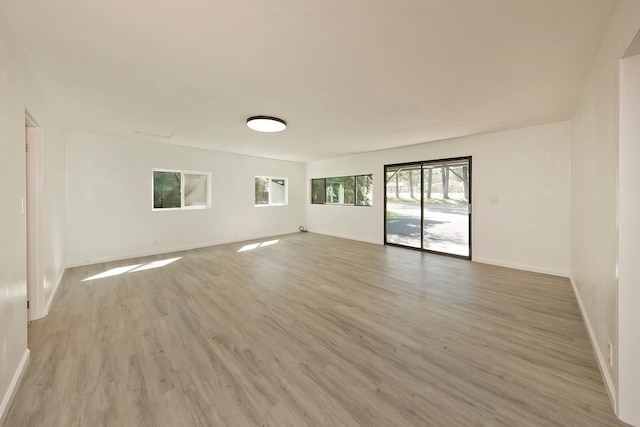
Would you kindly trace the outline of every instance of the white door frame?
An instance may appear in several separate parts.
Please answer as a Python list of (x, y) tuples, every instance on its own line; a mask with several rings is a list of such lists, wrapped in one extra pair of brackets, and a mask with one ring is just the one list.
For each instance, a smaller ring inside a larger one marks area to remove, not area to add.
[(29, 321), (41, 318), (46, 315), (44, 288), (43, 251), (44, 219), (43, 206), (43, 189), (44, 185), (43, 170), (43, 130), (31, 114), (25, 109), (26, 174), (26, 185), (27, 185), (25, 210), (26, 216), (27, 240), (27, 296), (29, 303), (28, 317)]
[(640, 152), (640, 125), (637, 118), (640, 113), (640, 78), (638, 74), (640, 67), (640, 33), (639, 31), (620, 64), (619, 133), (618, 218), (618, 263), (617, 267), (618, 287), (618, 335), (617, 352), (618, 386), (617, 415), (624, 421), (633, 425), (640, 425), (640, 369), (638, 362), (640, 355), (640, 334), (638, 330), (638, 306), (640, 302), (640, 281), (638, 277), (639, 269), (637, 259), (639, 249), (640, 225), (637, 218), (640, 205), (640, 173), (637, 166), (637, 157)]

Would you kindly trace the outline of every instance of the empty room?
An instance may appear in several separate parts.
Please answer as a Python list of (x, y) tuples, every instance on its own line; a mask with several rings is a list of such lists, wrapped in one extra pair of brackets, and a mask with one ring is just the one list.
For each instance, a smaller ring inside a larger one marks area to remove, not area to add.
[(635, 162), (640, 156), (640, 3), (636, 0), (433, 0), (383, 1), (185, 0), (181, 1), (7, 0), (0, 7), (0, 426), (626, 426), (640, 426), (640, 171)]

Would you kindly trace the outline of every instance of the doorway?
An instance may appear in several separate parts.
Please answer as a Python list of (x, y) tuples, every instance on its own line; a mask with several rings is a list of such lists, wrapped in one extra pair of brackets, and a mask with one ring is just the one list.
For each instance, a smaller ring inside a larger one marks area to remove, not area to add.
[(386, 189), (385, 194), (385, 244), (400, 246), (467, 259), (471, 260), (471, 183), (472, 157), (464, 157), (389, 165), (385, 166)]
[(26, 196), (23, 202), (23, 212), (26, 218), (27, 276), (27, 322), (44, 317), (44, 281), (42, 247), (44, 220), (44, 216), (42, 211), (43, 203), (43, 182), (42, 129), (30, 113), (25, 110), (25, 154), (26, 176)]

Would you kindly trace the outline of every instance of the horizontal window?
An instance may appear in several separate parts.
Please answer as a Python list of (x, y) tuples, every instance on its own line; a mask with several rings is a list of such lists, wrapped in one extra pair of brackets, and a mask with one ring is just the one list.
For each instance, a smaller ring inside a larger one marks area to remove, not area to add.
[(182, 209), (201, 209), (210, 207), (211, 203), (210, 194), (210, 173), (206, 172), (197, 172), (174, 170), (165, 170), (155, 169), (153, 173), (152, 189), (153, 193), (153, 210)]
[(363, 175), (323, 178), (311, 179), (311, 204), (317, 204), (351, 205), (358, 206), (372, 206), (373, 186), (372, 174), (367, 175)]
[(258, 176), (259, 177), (255, 177), (255, 206), (282, 206), (288, 204), (288, 182), (287, 178)]

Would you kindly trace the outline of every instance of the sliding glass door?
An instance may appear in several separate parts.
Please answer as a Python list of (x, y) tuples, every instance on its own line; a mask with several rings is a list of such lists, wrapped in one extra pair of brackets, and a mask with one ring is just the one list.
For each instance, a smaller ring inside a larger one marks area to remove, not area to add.
[(471, 157), (448, 159), (385, 166), (386, 185), (385, 200), (385, 243), (434, 252), (470, 259), (471, 255), (471, 214)]
[(422, 233), (421, 228), (421, 188), (420, 183), (422, 179), (421, 164), (416, 165), (404, 165), (396, 167), (392, 166), (387, 167), (385, 172), (387, 185), (386, 190), (386, 242), (416, 248), (421, 248)]

